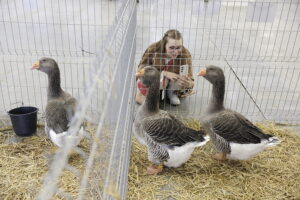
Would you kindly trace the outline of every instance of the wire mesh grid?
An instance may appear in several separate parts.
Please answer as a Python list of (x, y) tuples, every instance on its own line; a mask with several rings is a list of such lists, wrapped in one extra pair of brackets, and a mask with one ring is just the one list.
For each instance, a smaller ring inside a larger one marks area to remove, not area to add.
[(159, 40), (165, 31), (169, 28), (174, 28), (180, 30), (184, 36), (184, 43), (192, 53), (194, 59), (207, 60), (218, 60), (222, 59), (231, 60), (254, 61), (281, 61), (292, 62), (299, 61), (299, 1), (295, 0), (254, 1), (244, 0), (228, 0), (224, 1), (216, 0), (212, 0), (207, 2), (198, 0), (189, 1), (183, 0), (169, 0), (159, 1), (143, 1), (139, 8), (141, 13), (145, 13), (139, 18), (139, 23), (141, 27), (139, 46), (138, 51), (144, 51), (150, 43)]
[(299, 61), (299, 49), (300, 45), (299, 26), (299, 0), (275, 0), (265, 1), (239, 0), (211, 0), (207, 2), (200, 0), (145, 0), (140, 2), (136, 11), (136, 0), (112, 1), (89, 1), (79, 0), (65, 1), (9, 0), (0, 2), (0, 53), (1, 105), (0, 110), (2, 114), (16, 105), (34, 105), (41, 108), (42, 113), (45, 106), (47, 82), (46, 77), (30, 71), (27, 68), (41, 56), (51, 56), (58, 61), (63, 78), (62, 87), (80, 100), (80, 105), (70, 128), (69, 133), (76, 133), (84, 119), (96, 124), (95, 139), (91, 146), (91, 153), (87, 155), (79, 149), (74, 149), (86, 159), (86, 167), (83, 174), (67, 164), (67, 154), (71, 147), (67, 146), (58, 153), (48, 174), (40, 194), (40, 199), (49, 198), (56, 193), (65, 198), (72, 198), (69, 194), (59, 189), (55, 182), (62, 170), (67, 169), (78, 175), (82, 179), (78, 199), (91, 198), (108, 199), (111, 193), (104, 190), (113, 184), (122, 199), (126, 198), (127, 169), (129, 160), (131, 130), (134, 108), (133, 98), (135, 90), (134, 61), (136, 66), (148, 45), (160, 39), (165, 31), (171, 28), (178, 29), (183, 35), (184, 45), (190, 50), (192, 57), (196, 94), (184, 99), (179, 107), (173, 107), (164, 101), (163, 107), (185, 116), (198, 117), (205, 108), (209, 100), (211, 87), (206, 81), (195, 76), (201, 67), (210, 64), (221, 66), (224, 70), (226, 77), (226, 86), (225, 103), (227, 107), (241, 112), (253, 120), (270, 120), (298, 124), (300, 113), (299, 103), (300, 95), (299, 78), (300, 74)]
[[(13, 107), (21, 105), (33, 105), (39, 108), (43, 117), (46, 100), (46, 93), (48, 85), (46, 75), (28, 70), (32, 64), (41, 57), (48, 56), (53, 58), (57, 61), (60, 68), (62, 79), (62, 87), (78, 99), (79, 103), (77, 110), (68, 130), (69, 134), (77, 134), (84, 121), (88, 121), (93, 128), (94, 132), (85, 134), (90, 143), (91, 148), (88, 154), (78, 147), (72, 148), (72, 142), (68, 143), (56, 154), (42, 185), (38, 199), (48, 199), (55, 195), (67, 199), (73, 199), (74, 195), (64, 191), (58, 185), (62, 172), (68, 170), (79, 178), (81, 183), (76, 198), (81, 199), (108, 199), (115, 195), (125, 197), (130, 147), (133, 110), (132, 102), (134, 82), (133, 62), (135, 57), (136, 13), (136, 1), (83, 1), (79, 0), (67, 1), (45, 1), (27, 0), (19, 1), (0, 1), (1, 14), (0, 21), (1, 68), (0, 73), (1, 77), (1, 115)], [(84, 172), (68, 164), (68, 153), (72, 150), (81, 155), (86, 162)]]
[(115, 3), (109, 3), (106, 1), (85, 1), (77, 0), (67, 1), (23, 0), (15, 0), (13, 1), (1, 1), (0, 7), (1, 13), (0, 19), (1, 27), (1, 52), (5, 55), (38, 55), (42, 56), (46, 55), (55, 56), (87, 56), (91, 53), (96, 53), (97, 47), (104, 38), (108, 29), (115, 17), (119, 4)]
[(169, 110), (191, 116), (196, 117), (200, 115), (209, 101), (210, 91), (207, 82), (196, 76), (201, 67), (211, 64), (219, 65), (225, 70), (226, 84), (225, 103), (227, 107), (239, 111), (254, 121), (265, 120), (271, 120), (277, 122), (293, 124), (299, 124), (300, 109), (299, 104), (300, 93), (299, 86), (299, 53), (300, 49), (299, 24), (300, 20), (299, 1), (291, 0), (287, 1), (275, 0), (267, 1), (229, 0), (225, 1), (215, 0), (203, 1), (195, 0), (191, 1), (181, 0), (166, 0), (162, 1), (144, 1), (140, 3), (138, 13), (144, 13), (138, 18), (137, 53), (136, 62), (138, 63), (149, 45), (161, 39), (165, 32), (170, 29), (177, 29), (183, 34), (183, 44), (190, 52), (192, 57), (194, 76), (196, 80), (194, 89), (196, 94), (184, 99), (179, 107), (172, 107), (167, 103), (163, 106)]
[[(81, 183), (79, 191), (78, 199), (109, 199), (118, 196), (124, 198), (126, 193), (127, 174), (129, 162), (129, 159), (133, 110), (132, 98), (134, 89), (133, 62), (135, 53), (136, 12), (135, 5), (135, 1), (124, 1), (122, 5), (122, 9), (117, 13), (116, 20), (112, 26), (114, 28), (109, 31), (105, 41), (102, 45), (102, 50), (97, 53), (97, 58), (89, 78), (90, 82), (87, 86), (88, 90), (84, 94), (72, 124), (69, 130), (71, 134), (75, 134), (82, 122), (83, 117), (98, 124), (96, 130), (88, 157), (76, 147), (75, 150), (80, 153), (87, 159), (85, 169), (81, 179)], [(67, 154), (70, 150), (71, 145), (66, 145), (56, 156), (46, 177), (40, 194), (38, 199), (47, 199), (56, 193), (65, 198), (73, 198), (57, 187), (55, 183), (59, 179), (59, 175), (64, 168), (74, 171), (80, 175), (76, 170), (67, 164)], [(95, 98), (99, 104), (97, 110), (100, 112), (99, 119), (95, 121), (94, 115), (87, 115), (86, 109), (90, 105), (89, 100)], [(126, 48), (129, 51), (121, 51)]]
[[(78, 97), (82, 94), (84, 89), (82, 83), (85, 82), (97, 50), (104, 39), (110, 26), (112, 23), (121, 4), (117, 2), (97, 1), (84, 1), (80, 0), (64, 1), (13, 0), (15, 1), (0, 1), (0, 8), (1, 12), (0, 17), (0, 41), (1, 63), (0, 73), (1, 83), (1, 100), (3, 104), (0, 109), (2, 113), (18, 105), (34, 105), (40, 108), (43, 113), (47, 83), (45, 76), (40, 76), (36, 73), (31, 73), (28, 69), (31, 65), (41, 57), (47, 56), (52, 57), (58, 61), (61, 71), (63, 77), (62, 86), (76, 97)], [(91, 104), (97, 106), (98, 102), (91, 100)]]

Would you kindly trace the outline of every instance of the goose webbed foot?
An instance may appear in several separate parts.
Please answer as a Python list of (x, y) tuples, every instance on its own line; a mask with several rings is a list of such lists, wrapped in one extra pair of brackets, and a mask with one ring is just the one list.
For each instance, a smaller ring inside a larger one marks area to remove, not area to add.
[(147, 169), (147, 174), (151, 175), (155, 175), (161, 172), (162, 172), (163, 168), (163, 163), (158, 164), (160, 165), (156, 165), (154, 164), (150, 165)]
[(225, 161), (226, 159), (226, 153), (220, 152), (222, 153), (217, 153), (213, 155), (212, 156), (213, 159), (221, 161)]

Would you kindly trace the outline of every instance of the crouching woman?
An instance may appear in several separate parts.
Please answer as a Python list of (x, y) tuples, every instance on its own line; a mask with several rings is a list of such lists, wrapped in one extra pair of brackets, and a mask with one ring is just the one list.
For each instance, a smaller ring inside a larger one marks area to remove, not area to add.
[[(180, 32), (172, 29), (166, 32), (161, 40), (157, 42), (150, 45), (145, 52), (139, 64), (138, 68), (140, 69), (150, 65), (157, 68), (161, 73), (161, 90), (166, 91), (166, 95), (172, 105), (180, 105), (180, 99), (189, 95), (192, 94), (192, 90), (194, 85), (194, 82), (192, 70), (192, 60), (190, 52), (183, 45), (183, 41), (182, 36)], [(137, 80), (137, 85), (136, 102), (140, 104), (144, 102), (147, 90), (144, 86), (140, 80)]]

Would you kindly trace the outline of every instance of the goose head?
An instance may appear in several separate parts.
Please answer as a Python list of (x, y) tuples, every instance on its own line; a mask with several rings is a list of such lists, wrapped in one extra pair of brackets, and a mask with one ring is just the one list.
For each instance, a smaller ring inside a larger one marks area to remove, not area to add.
[(211, 65), (206, 68), (202, 69), (198, 74), (198, 76), (202, 76), (212, 84), (214, 85), (218, 85), (225, 82), (225, 77), (222, 69), (221, 68), (216, 66)]
[(33, 70), (36, 69), (41, 71), (47, 74), (50, 74), (54, 72), (59, 72), (59, 69), (57, 64), (55, 60), (51, 58), (44, 57), (42, 58), (37, 62), (33, 64), (31, 69)]
[(157, 82), (159, 82), (160, 77), (160, 73), (155, 67), (149, 66), (147, 66), (141, 69), (136, 73), (136, 77), (140, 78), (140, 79), (144, 85), (144, 86), (148, 88), (149, 87), (154, 83)]

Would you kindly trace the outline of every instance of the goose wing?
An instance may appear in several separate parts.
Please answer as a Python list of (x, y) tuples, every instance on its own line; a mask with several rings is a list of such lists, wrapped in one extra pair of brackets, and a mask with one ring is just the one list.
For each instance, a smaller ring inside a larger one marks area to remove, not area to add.
[(55, 99), (48, 101), (46, 108), (45, 114), (46, 116), (46, 120), (47, 126), (51, 129), (56, 133), (61, 133), (67, 131), (71, 120), (75, 113), (76, 102), (76, 98), (70, 98), (66, 100), (59, 99)]
[(142, 120), (142, 125), (143, 129), (151, 138), (155, 142), (167, 145), (176, 146), (181, 146), (189, 142), (196, 142), (194, 141), (200, 142), (204, 141), (204, 132), (191, 129), (187, 127), (180, 121), (170, 114), (164, 111), (146, 118)]
[(261, 139), (270, 137), (270, 135), (265, 134), (257, 127), (242, 115), (236, 112), (228, 110), (226, 110), (216, 114), (210, 121), (210, 124), (212, 129), (215, 133), (223, 138), (227, 141), (230, 142), (234, 142), (243, 144), (252, 143), (260, 143)]

